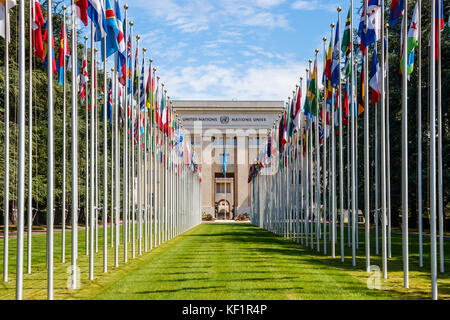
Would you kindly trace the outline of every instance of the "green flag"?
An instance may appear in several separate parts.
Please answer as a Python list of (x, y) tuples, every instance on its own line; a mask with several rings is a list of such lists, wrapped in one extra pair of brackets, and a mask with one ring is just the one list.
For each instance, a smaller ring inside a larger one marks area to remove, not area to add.
[(318, 108), (317, 89), (317, 59), (314, 64), (314, 68), (310, 83), (310, 90), (309, 90), (311, 97), (311, 111), (312, 115), (316, 115)]
[(350, 31), (351, 23), (351, 7), (350, 7), (346, 21), (342, 42), (341, 48), (344, 55), (349, 55), (351, 51), (351, 29)]

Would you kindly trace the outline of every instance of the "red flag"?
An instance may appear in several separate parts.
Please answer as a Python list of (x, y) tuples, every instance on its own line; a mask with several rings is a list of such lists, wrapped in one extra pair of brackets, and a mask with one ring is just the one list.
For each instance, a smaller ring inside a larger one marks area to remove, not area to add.
[(41, 28), (45, 23), (39, 2), (38, 1), (34, 1), (33, 16), (33, 40), (34, 54), (35, 56), (43, 61), (45, 60), (45, 57), (43, 41)]
[(88, 26), (88, 16), (87, 12), (88, 6), (88, 0), (76, 0), (75, 2), (76, 6), (76, 10), (77, 16), (83, 23), (86, 26)]

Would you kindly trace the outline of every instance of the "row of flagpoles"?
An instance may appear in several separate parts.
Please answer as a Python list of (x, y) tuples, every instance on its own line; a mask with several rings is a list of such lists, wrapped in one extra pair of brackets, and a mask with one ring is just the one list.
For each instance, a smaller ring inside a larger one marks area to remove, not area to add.
[[(188, 138), (184, 139), (182, 125), (173, 110), (173, 105), (149, 58), (147, 81), (145, 69), (145, 48), (139, 50), (140, 37), (133, 38), (133, 22), (127, 22), (128, 5), (121, 7), (118, 0), (72, 0), (70, 4), (70, 46), (66, 23), (66, 5), (62, 6), (63, 16), (58, 64), (54, 53), (52, 0), (47, 1), (47, 15), (45, 20), (38, 0), (29, 0), (30, 20), (27, 30), (25, 19), (26, 1), (19, 1), (18, 8), (19, 67), (18, 164), (16, 283), (16, 299), (23, 299), (24, 259), (24, 234), (25, 212), (27, 212), (27, 239), (26, 270), (29, 275), (32, 271), (33, 186), (32, 181), (33, 57), (42, 60), (48, 71), (48, 124), (47, 243), (48, 299), (54, 299), (54, 205), (55, 139), (61, 138), (54, 136), (55, 125), (54, 120), (54, 76), (63, 88), (63, 113), (63, 138), (62, 170), (63, 175), (61, 263), (65, 263), (66, 229), (67, 212), (71, 211), (71, 288), (76, 289), (81, 275), (77, 274), (78, 246), (79, 210), (85, 212), (85, 254), (89, 256), (89, 279), (94, 280), (94, 256), (98, 251), (99, 217), (103, 225), (103, 271), (108, 272), (108, 221), (110, 233), (110, 244), (114, 251), (114, 267), (119, 267), (119, 248), (123, 246), (123, 263), (128, 261), (130, 244), (132, 258), (160, 245), (201, 222), (200, 195), (201, 174)], [(9, 280), (9, 155), (9, 57), (10, 10), (17, 5), (13, 0), (0, 2), (0, 34), (5, 40), (5, 122), (6, 126), (5, 157), (4, 229), (3, 282)], [(66, 193), (67, 159), (66, 104), (66, 71), (70, 72), (71, 88), (71, 204), (67, 204)], [(90, 36), (85, 36), (83, 56), (79, 73), (77, 16), (86, 28), (90, 22)], [(28, 154), (28, 195), (25, 195), (26, 128), (25, 117), (27, 88), (29, 93)], [(29, 50), (30, 60), (29, 87), (25, 82), (25, 38), (28, 34), (31, 40)], [(79, 125), (83, 120), (86, 125), (85, 142), (86, 159), (79, 159), (80, 135)], [(79, 203), (79, 185), (85, 178), (84, 203)], [(84, 103), (87, 118), (81, 119), (77, 112)], [(103, 61), (103, 79), (99, 78), (97, 65)], [(98, 83), (102, 83), (103, 93), (98, 95)], [(80, 178), (81, 166), (85, 166), (85, 176)], [(99, 139), (99, 131), (103, 128), (103, 144)], [(115, 67), (108, 70), (108, 57)], [(99, 115), (103, 120), (103, 126), (99, 122)], [(107, 173), (111, 165), (110, 179)]]
[[(365, 235), (365, 259), (367, 272), (371, 272), (371, 247), (370, 243), (371, 219), (375, 225), (375, 255), (381, 254), (383, 279), (388, 278), (388, 258), (392, 258), (391, 243), (391, 193), (389, 111), (389, 86), (388, 31), (396, 26), (400, 18), (403, 32), (401, 47), (407, 48), (401, 56), (402, 88), (402, 181), (402, 248), (404, 287), (409, 289), (408, 188), (408, 151), (407, 122), (408, 100), (407, 93), (409, 77), (415, 70), (414, 60), (416, 47), (418, 51), (418, 96), (417, 100), (418, 116), (418, 165), (419, 265), (423, 267), (422, 185), (421, 70), (421, 0), (416, 2), (408, 30), (408, 7), (410, 0), (392, 0), (389, 12), (389, 21), (385, 24), (385, 0), (369, 0), (364, 2), (358, 33), (361, 52), (361, 83), (357, 82), (358, 64), (353, 41), (353, 1), (351, 1), (341, 43), (341, 8), (338, 7), (337, 24), (331, 23), (331, 37), (327, 51), (326, 46), (326, 37), (323, 38), (323, 96), (320, 95), (318, 78), (319, 50), (315, 49), (315, 62), (312, 70), (310, 60), (306, 75), (307, 91), (302, 108), (302, 78), (286, 105), (286, 109), (269, 134), (267, 146), (250, 170), (249, 177), (252, 195), (252, 222), (279, 235), (321, 251), (321, 240), (324, 254), (330, 249), (332, 258), (336, 257), (339, 236), (341, 261), (344, 262), (345, 233), (345, 211), (348, 218), (348, 244), (352, 252), (352, 265), (356, 267), (356, 251), (359, 245), (358, 164), (357, 121), (363, 112), (364, 142), (364, 170), (363, 174)], [(444, 272), (444, 226), (442, 171), (442, 129), (440, 32), (444, 29), (442, 0), (431, 0), (430, 75), (429, 91), (430, 95), (430, 226), (431, 246), (430, 250), (432, 299), (437, 299), (437, 258), (439, 253), (440, 271)], [(375, 159), (370, 158), (369, 112), (371, 107), (375, 113)], [(344, 125), (347, 129), (347, 163), (344, 163)], [(371, 160), (375, 163), (375, 182), (371, 181)], [(369, 74), (369, 47), (372, 47), (372, 66)], [(439, 252), (437, 246), (436, 217), (439, 224)], [(375, 189), (374, 204), (370, 204), (371, 192)], [(379, 245), (379, 225), (381, 221), (381, 249)], [(359, 101), (357, 84), (361, 86)], [(382, 141), (378, 155), (378, 140)], [(377, 46), (381, 46), (381, 52), (377, 53)], [(343, 181), (347, 178), (347, 191)], [(374, 205), (375, 209), (371, 218), (371, 209)], [(347, 205), (343, 202), (347, 193)], [(343, 173), (347, 167), (347, 177)], [(368, 88), (371, 92), (370, 102)]]

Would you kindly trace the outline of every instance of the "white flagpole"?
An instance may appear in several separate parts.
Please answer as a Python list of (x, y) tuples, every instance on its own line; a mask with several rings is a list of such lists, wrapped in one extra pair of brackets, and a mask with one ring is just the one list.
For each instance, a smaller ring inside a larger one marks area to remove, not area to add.
[(144, 83), (145, 79), (145, 56), (146, 48), (143, 48), (143, 66), (142, 71), (143, 69), (142, 80), (142, 86), (143, 92), (140, 94), (144, 96), (144, 98), (142, 102), (139, 96), (140, 103), (143, 102), (144, 114), (143, 116), (144, 120), (144, 135), (141, 140), (142, 142), (140, 147), (142, 150), (142, 145), (144, 145), (143, 158), (143, 170), (142, 186), (144, 195), (144, 208), (143, 212), (144, 222), (144, 252), (148, 252), (148, 215), (147, 217), (148, 212), (147, 191), (148, 193), (147, 184), (147, 162), (146, 139), (146, 132), (147, 114), (145, 104), (145, 87)]
[[(389, 27), (386, 23), (386, 42), (382, 42), (382, 48), (385, 44), (385, 49), (382, 53), (382, 57), (385, 56), (386, 68), (384, 68), (384, 64), (382, 64), (382, 70), (385, 69), (382, 74), (386, 73), (386, 80), (385, 89), (382, 90), (382, 97), (385, 93), (385, 98), (381, 100), (381, 120), (386, 122), (382, 124), (385, 128), (385, 132), (381, 136), (385, 135), (386, 141), (382, 141), (381, 145), (385, 144), (384, 150), (386, 151), (382, 151), (381, 158), (384, 162), (385, 161), (386, 170), (381, 179), (382, 187), (386, 188), (386, 198), (387, 196), (385, 207), (387, 218), (386, 224), (387, 222), (387, 257), (390, 258), (392, 257), (391, 246), (391, 195), (390, 172), (390, 132), (389, 117), (390, 113), (389, 100), (389, 66), (388, 43)], [(384, 106), (385, 103), (385, 119), (383, 118)], [(385, 159), (383, 159), (383, 152), (385, 152)], [(385, 179), (385, 184), (383, 187), (383, 179)], [(384, 14), (382, 17), (382, 22), (384, 19)], [(384, 82), (381, 83), (384, 85)]]
[[(98, 148), (99, 144), (98, 139), (98, 134), (99, 114), (99, 110), (95, 110), (95, 143), (95, 200), (95, 252), (98, 253), (98, 238), (99, 230), (98, 226), (99, 206), (99, 185), (98, 154), (99, 153)], [(98, 88), (97, 86), (98, 82), (98, 78), (97, 73), (94, 74), (95, 88), (95, 100), (98, 96)], [(97, 63), (97, 58), (98, 60), (97, 53), (98, 51), (96, 47), (94, 50), (95, 56), (95, 64), (96, 70), (98, 70)], [(106, 91), (106, 88), (103, 89)]]
[[(323, 204), (324, 212), (324, 217), (323, 221), (324, 227), (324, 254), (327, 255), (327, 230), (326, 232), (327, 226), (327, 160), (326, 162), (327, 156), (327, 127), (326, 118), (327, 112), (326, 101), (327, 89), (324, 83), (324, 97), (322, 113), (322, 117), (324, 125), (323, 126), (323, 136), (324, 134), (323, 143), (323, 169), (322, 167), (323, 173), (323, 198), (324, 206)], [(323, 36), (324, 62), (324, 69), (326, 65), (327, 54), (326, 49), (326, 42), (327, 38)]]
[(352, 199), (351, 203), (352, 211), (352, 265), (356, 267), (356, 236), (357, 230), (356, 226), (357, 222), (356, 191), (357, 186), (356, 177), (356, 137), (357, 115), (357, 111), (354, 106), (355, 100), (355, 95), (357, 88), (356, 83), (353, 82), (354, 73), (356, 72), (357, 59), (353, 59), (353, 50), (350, 58), (352, 59), (351, 65), (352, 69), (351, 74), (352, 89), (351, 100), (351, 142), (352, 146), (351, 155), (351, 195)]
[(422, 38), (421, 33), (421, 0), (418, 0), (418, 66), (418, 74), (417, 103), (417, 128), (418, 138), (417, 136), (418, 144), (418, 168), (417, 166), (418, 173), (417, 177), (418, 197), (418, 207), (419, 241), (419, 266), (423, 268), (423, 226), (422, 215), (423, 211), (422, 196), (422, 100), (422, 74), (421, 70), (422, 66), (421, 51)]
[[(108, 144), (107, 140), (108, 136), (107, 123), (108, 125), (107, 113), (109, 96), (109, 92), (107, 78), (107, 57), (106, 52), (107, 46), (105, 37), (102, 42), (103, 50), (103, 72), (104, 70), (103, 78), (104, 96), (103, 119), (103, 185), (103, 206), (102, 210), (103, 216), (102, 222), (103, 226), (103, 272), (106, 273), (108, 268), (108, 252), (107, 248), (108, 244), (107, 234), (108, 230), (108, 224), (107, 220), (108, 216), (108, 152)], [(102, 5), (106, 6), (106, 1), (104, 1)], [(111, 213), (113, 212), (111, 209)]]
[(29, 106), (28, 111), (29, 115), (28, 138), (28, 194), (28, 223), (27, 232), (28, 230), (27, 239), (27, 273), (31, 275), (32, 256), (31, 258), (32, 246), (32, 232), (33, 216), (32, 197), (33, 177), (32, 172), (33, 150), (33, 138), (32, 134), (33, 124), (33, 78), (33, 48), (32, 43), (33, 35), (34, 9), (34, 0), (30, 0), (30, 16), (29, 37), (30, 41), (29, 54), (30, 59), (29, 66)]
[[(364, 104), (365, 108), (364, 121), (364, 179), (365, 217), (365, 240), (366, 262), (366, 271), (370, 273), (370, 146), (369, 141), (370, 135), (369, 130), (369, 100), (368, 83), (369, 85), (368, 77), (369, 53), (367, 48), (366, 50), (366, 54), (364, 58)], [(365, 10), (365, 32), (367, 32), (368, 26), (368, 14), (367, 2), (364, 2)], [(377, 106), (375, 106), (375, 142), (378, 138), (376, 133), (377, 127), (377, 121), (376, 110)], [(375, 214), (376, 234), (377, 232), (377, 208), (379, 207), (376, 204), (375, 209)], [(376, 198), (375, 202), (377, 203), (377, 184), (376, 182), (375, 187)], [(376, 237), (376, 250), (378, 254), (378, 245), (377, 234)], [(377, 157), (375, 157), (375, 165), (377, 168)], [(375, 144), (375, 153), (377, 153), (377, 147)]]
[[(408, 80), (407, 71), (408, 70), (407, 47), (408, 30), (407, 27), (407, 15), (404, 13), (402, 22), (403, 32), (403, 57), (402, 90), (402, 165), (402, 235), (402, 247), (404, 278), (404, 287), (409, 289), (409, 270), (408, 247), (408, 172), (408, 154), (407, 115), (407, 85)], [(408, 1), (404, 0), (404, 12), (407, 13)]]
[(89, 240), (90, 238), (89, 247), (89, 280), (94, 280), (94, 228), (95, 209), (94, 176), (94, 158), (95, 146), (94, 148), (95, 130), (94, 126), (95, 124), (95, 118), (94, 109), (96, 104), (95, 97), (95, 79), (94, 75), (95, 71), (95, 61), (94, 38), (94, 26), (91, 20), (91, 99), (90, 122), (91, 126), (90, 131), (90, 177), (89, 175), (90, 183), (90, 195), (89, 199), (90, 203), (89, 207), (90, 213), (89, 219), (90, 217)]
[[(123, 231), (124, 253), (124, 262), (127, 263), (128, 259), (128, 212), (129, 214), (128, 187), (129, 182), (128, 179), (128, 133), (127, 135), (128, 127), (128, 61), (128, 43), (127, 45), (128, 38), (127, 27), (126, 23), (123, 24), (124, 30), (124, 37), (126, 45), (126, 51), (125, 74), (124, 98), (123, 121), (123, 149), (124, 147), (123, 161), (124, 165), (123, 166)], [(125, 22), (127, 21), (128, 13), (128, 5), (124, 4), (125, 16)]]
[[(47, 250), (48, 264), (48, 299), (53, 300), (53, 244), (53, 234), (54, 212), (54, 121), (53, 98), (53, 45), (52, 41), (53, 37), (52, 8), (52, 0), (48, 0), (48, 7), (47, 20), (48, 26), (48, 51), (47, 55), (48, 71), (48, 159), (47, 182), (47, 228), (48, 246)], [(22, 0), (20, 6), (22, 7), (24, 2)], [(19, 161), (20, 164), (23, 161)]]
[(78, 248), (77, 236), (78, 228), (78, 210), (79, 206), (78, 199), (78, 105), (77, 96), (78, 92), (77, 73), (78, 60), (77, 53), (77, 33), (75, 19), (76, 12), (74, 0), (71, 1), (72, 7), (71, 17), (72, 31), (72, 52), (71, 56), (72, 62), (72, 119), (72, 211), (72, 233), (71, 237), (72, 243), (72, 255), (71, 259), (72, 269), (72, 274), (71, 289), (77, 289), (77, 278), (80, 276), (76, 274), (77, 268), (76, 264)]
[[(344, 219), (343, 215), (344, 209), (344, 197), (343, 193), (344, 187), (343, 177), (344, 173), (343, 166), (343, 124), (342, 120), (343, 114), (341, 98), (341, 66), (340, 53), (339, 55), (338, 63), (339, 73), (338, 89), (339, 93), (338, 100), (339, 110), (338, 114), (339, 118), (339, 146), (340, 150), (339, 155), (340, 182), (339, 180), (340, 188), (339, 186), (340, 194), (340, 223), (341, 257), (341, 261), (344, 262)], [(338, 13), (338, 26), (339, 30), (338, 32), (340, 35), (340, 14), (341, 8), (339, 5), (337, 9)]]
[(155, 230), (153, 230), (154, 221), (153, 217), (154, 207), (154, 203), (155, 199), (154, 194), (156, 189), (153, 183), (155, 159), (154, 155), (153, 132), (153, 109), (154, 103), (153, 101), (154, 97), (152, 81), (154, 81), (154, 78), (152, 74), (152, 59), (149, 59), (150, 65), (149, 70), (151, 78), (150, 79), (150, 88), (151, 92), (150, 93), (151, 97), (150, 102), (150, 121), (149, 125), (150, 127), (149, 152), (150, 162), (149, 185), (150, 189), (149, 190), (149, 196), (150, 210), (149, 214), (150, 218), (150, 232), (149, 236), (150, 240), (150, 250), (152, 250), (155, 243), (153, 238)]
[(65, 235), (66, 227), (66, 172), (66, 147), (67, 149), (66, 142), (66, 125), (66, 87), (66, 57), (65, 57), (67, 41), (65, 19), (66, 21), (66, 6), (64, 5), (62, 6), (63, 14), (63, 21), (62, 28), (64, 29), (63, 50), (63, 113), (63, 150), (62, 155), (63, 159), (62, 174), (62, 218), (61, 257), (61, 262), (65, 264), (65, 245), (66, 239)]
[[(111, 216), (115, 212), (115, 267), (119, 267), (119, 257), (120, 235), (120, 168), (120, 146), (119, 123), (119, 116), (120, 110), (119, 106), (118, 83), (117, 84), (118, 66), (117, 60), (119, 55), (116, 53), (115, 65), (117, 66), (112, 71), (114, 93), (115, 97), (114, 102), (112, 109), (115, 110), (114, 119), (115, 124), (114, 133), (115, 140), (114, 138), (115, 146), (114, 150), (115, 162), (115, 176), (114, 174), (115, 182), (115, 195), (114, 199), (115, 203), (113, 208), (111, 208)], [(123, 239), (125, 246), (126, 239)], [(126, 224), (123, 224), (124, 229)]]
[(438, 26), (438, 30), (434, 30), (437, 32), (437, 48), (438, 52), (437, 71), (438, 80), (437, 95), (437, 101), (438, 133), (438, 189), (439, 231), (439, 241), (440, 272), (444, 273), (445, 270), (444, 265), (444, 219), (443, 196), (443, 178), (442, 155), (442, 142), (443, 138), (442, 129), (442, 105), (441, 82), (442, 78), (441, 73), (441, 54), (442, 56), (441, 47), (441, 33), (440, 24), (441, 16), (440, 18), (442, 1), (438, 0), (437, 11), (438, 9), (438, 17), (434, 17), (439, 20)]
[[(5, 53), (4, 57), (5, 71), (5, 143), (5, 166), (4, 189), (4, 213), (3, 211), (4, 219), (4, 241), (3, 276), (3, 281), (8, 283), (9, 257), (9, 198), (10, 178), (9, 180), (10, 172), (10, 133), (9, 135), (10, 127), (9, 123), (10, 121), (10, 103), (9, 94), (10, 92), (9, 75), (9, 14), (8, 1), (5, 1)], [(22, 291), (20, 291), (20, 298), (22, 295)], [(20, 6), (19, 10), (21, 10)]]
[[(16, 274), (16, 300), (23, 300), (23, 274), (24, 220), (24, 213), (25, 201), (24, 197), (25, 185), (25, 105), (25, 27), (25, 1), (20, 1), (19, 6), (19, 114), (18, 118), (19, 132), (19, 139), (18, 172), (18, 203), (17, 238), (17, 251)], [(5, 1), (5, 14), (8, 18), (9, 13), (8, 1)], [(5, 43), (8, 43), (8, 28), (9, 24), (7, 24), (5, 30)], [(50, 21), (49, 30), (51, 30), (51, 19)], [(9, 55), (7, 51), (5, 55)], [(8, 216), (6, 212), (4, 216)], [(49, 271), (53, 271), (49, 267)], [(49, 68), (51, 73), (52, 68)], [(49, 2), (51, 6), (51, 0)], [(8, 19), (4, 19), (8, 22)]]
[[(320, 193), (321, 189), (320, 176), (320, 149), (319, 124), (320, 120), (319, 115), (319, 92), (318, 88), (319, 84), (318, 77), (317, 73), (316, 86), (316, 129), (315, 127), (316, 135), (315, 139), (316, 145), (316, 191), (316, 241), (317, 251), (320, 252), (320, 230), (321, 208), (321, 197)], [(316, 63), (318, 63), (318, 57), (319, 49), (315, 49), (316, 59)]]
[[(138, 251), (139, 255), (142, 255), (142, 235), (143, 231), (142, 206), (142, 148), (141, 144), (142, 140), (141, 131), (141, 121), (140, 98), (141, 93), (140, 86), (140, 78), (138, 79), (139, 83), (137, 85), (137, 95), (136, 100), (137, 120), (138, 121), (137, 128), (137, 138), (138, 160), (138, 169), (137, 167), (138, 173), (137, 191), (138, 209), (138, 221), (139, 219), (138, 238), (139, 242)], [(141, 50), (143, 51), (144, 60), (145, 62), (145, 47)], [(138, 35), (136, 36), (137, 42), (140, 40), (140, 36)], [(138, 71), (140, 68), (138, 60)], [(143, 75), (139, 75), (142, 77), (143, 79)]]
[[(388, 99), (385, 102), (385, 84), (382, 80), (380, 89), (381, 97), (381, 165), (381, 203), (382, 225), (382, 264), (383, 278), (387, 280), (387, 258), (386, 235), (386, 201), (387, 203), (386, 194), (386, 137), (388, 137), (386, 130), (387, 125), (386, 116), (387, 115), (385, 107), (385, 103)], [(384, 57), (385, 59), (384, 38), (384, 30), (382, 27), (381, 34), (381, 73), (384, 77), (385, 72)], [(381, 1), (381, 25), (384, 26), (384, 1)]]
[(431, 80), (430, 87), (431, 96), (430, 111), (430, 129), (431, 133), (430, 150), (430, 216), (431, 250), (431, 275), (432, 297), (433, 301), (438, 299), (437, 282), (437, 268), (436, 233), (436, 156), (436, 82), (435, 84), (436, 65), (435, 58), (436, 32), (440, 32), (436, 28), (435, 20), (436, 18), (436, 0), (431, 0), (431, 52), (430, 56), (431, 60), (430, 76)]
[[(86, 167), (85, 186), (85, 246), (86, 244), (85, 250), (86, 255), (90, 254), (89, 253), (90, 229), (90, 217), (89, 206), (90, 202), (89, 197), (89, 182), (90, 184), (89, 178), (89, 152), (90, 154), (89, 145), (89, 99), (87, 79), (85, 85), (84, 83), (85, 89), (85, 116), (86, 128), (85, 132), (86, 140), (86, 159), (85, 163)], [(89, 37), (85, 36), (84, 57), (86, 57), (86, 65), (87, 63), (87, 47), (88, 49), (87, 41)], [(91, 99), (92, 102), (92, 96)]]
[[(332, 254), (332, 258), (335, 258), (336, 254), (336, 147), (335, 120), (335, 116), (334, 93), (336, 89), (332, 88), (332, 97), (330, 114), (331, 118), (331, 133), (330, 131), (331, 137), (331, 189), (330, 193), (331, 197), (331, 203), (332, 213), (331, 211), (332, 219), (332, 228), (331, 232), (332, 236), (332, 248), (331, 246)], [(334, 47), (333, 35), (333, 31), (335, 24), (331, 23), (331, 38), (332, 47)]]

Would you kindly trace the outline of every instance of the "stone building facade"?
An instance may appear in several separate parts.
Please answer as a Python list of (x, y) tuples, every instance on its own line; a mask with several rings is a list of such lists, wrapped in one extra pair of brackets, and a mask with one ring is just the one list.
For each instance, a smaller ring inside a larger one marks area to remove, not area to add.
[[(181, 122), (185, 137), (190, 140), (191, 148), (195, 153), (195, 157), (200, 166), (202, 174), (202, 211), (211, 214), (217, 219), (232, 219), (242, 213), (250, 213), (250, 188), (248, 182), (249, 166), (254, 163), (259, 153), (266, 145), (268, 132), (281, 115), (284, 105), (283, 101), (174, 101), (174, 112)], [(226, 163), (226, 173), (224, 176), (224, 158)]]

